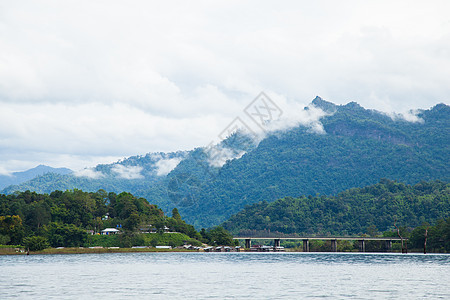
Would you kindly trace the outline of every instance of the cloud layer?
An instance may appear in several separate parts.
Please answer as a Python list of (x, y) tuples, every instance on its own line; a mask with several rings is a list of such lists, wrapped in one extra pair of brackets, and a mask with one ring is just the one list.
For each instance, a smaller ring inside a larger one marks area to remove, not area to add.
[(122, 1), (18, 1), (0, 3), (0, 172), (5, 173), (25, 169), (41, 163), (78, 169), (116, 160), (121, 157), (155, 151), (173, 151), (207, 145), (233, 120), (260, 91), (265, 91), (283, 110), (290, 123), (300, 122), (297, 112), (317, 95), (339, 104), (353, 100), (368, 108), (403, 113), (413, 108), (428, 108), (439, 102), (448, 103), (450, 92), (450, 4), (446, 1), (419, 2), (403, 1), (288, 1), (274, 7), (270, 1), (237, 1), (195, 2), (167, 1), (163, 3), (136, 1), (131, 5)]

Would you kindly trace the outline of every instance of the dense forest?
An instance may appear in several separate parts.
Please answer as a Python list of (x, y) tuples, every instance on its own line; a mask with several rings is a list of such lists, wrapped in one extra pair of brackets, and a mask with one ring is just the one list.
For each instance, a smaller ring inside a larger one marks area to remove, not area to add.
[[(49, 173), (17, 186), (9, 186), (2, 192), (9, 194), (19, 191), (31, 190), (43, 193), (50, 193), (55, 190), (80, 189), (93, 192), (102, 189), (108, 192), (120, 193), (124, 191), (149, 199), (166, 213), (177, 207), (184, 218), (198, 229), (220, 224), (247, 206), (264, 200), (271, 202), (283, 197), (298, 197), (302, 195), (334, 195), (347, 189), (375, 184), (382, 178), (386, 178), (409, 184), (438, 179), (448, 183), (450, 171), (450, 151), (449, 147), (450, 107), (444, 104), (439, 104), (428, 110), (419, 111), (414, 123), (399, 116), (391, 116), (372, 110), (365, 109), (353, 102), (343, 105), (335, 105), (318, 97), (310, 104), (329, 113), (320, 120), (324, 133), (317, 133), (308, 126), (298, 126), (287, 130), (269, 133), (263, 140), (256, 144), (241, 134), (234, 134), (219, 144), (220, 149), (233, 153), (244, 153), (240, 158), (227, 161), (222, 167), (211, 166), (209, 153), (204, 147), (185, 152), (148, 154), (144, 156), (134, 156), (113, 164), (97, 166), (94, 170), (99, 177), (94, 178)], [(180, 163), (167, 175), (158, 173), (157, 165), (162, 160), (179, 159)], [(122, 174), (117, 171), (126, 169), (140, 172), (132, 174)]]
[[(241, 210), (244, 206), (265, 200), (271, 202), (286, 196), (297, 197), (301, 195), (333, 195), (350, 188), (366, 186), (377, 183), (382, 177), (413, 185), (423, 180), (449, 180), (450, 168), (449, 130), (450, 126), (450, 107), (442, 104), (418, 114), (421, 121), (413, 122), (397, 119), (375, 111), (365, 109), (353, 102), (343, 106), (337, 106), (319, 99), (312, 103), (335, 112), (321, 120), (326, 134), (313, 133), (309, 128), (302, 126), (269, 135), (255, 148), (240, 158), (226, 163), (218, 172), (199, 185), (190, 176), (190, 193), (186, 193), (186, 197), (191, 197), (193, 201), (187, 201), (187, 205), (179, 207), (188, 221), (197, 226), (202, 226), (225, 221), (232, 214)], [(190, 173), (191, 167), (185, 159), (169, 176), (183, 176)]]
[(405, 228), (415, 228), (427, 223), (432, 225), (439, 220), (450, 218), (450, 184), (439, 181), (422, 182), (412, 186), (384, 179), (377, 184), (362, 188), (353, 188), (340, 193), (336, 196), (304, 196), (297, 198), (287, 197), (270, 203), (265, 201), (250, 205), (223, 223), (223, 227), (235, 234), (245, 236), (253, 235), (253, 236), (273, 234), (280, 235), (317, 235), (321, 236), (334, 235), (355, 235), (368, 234), (373, 235), (379, 232), (395, 230), (394, 223)]
[[(69, 190), (64, 192), (60, 191), (55, 191), (49, 194), (38, 194), (30, 191), (20, 192), (9, 195), (0, 194), (0, 244), (30, 246), (35, 249), (49, 247), (67, 247), (92, 246), (96, 243), (103, 244), (106, 237), (96, 235), (104, 228), (119, 228), (122, 234), (115, 237), (116, 246), (128, 247), (141, 244), (145, 242), (151, 244), (158, 243), (158, 239), (163, 240), (166, 244), (173, 242), (173, 246), (178, 246), (184, 242), (195, 244), (207, 243), (216, 244), (234, 244), (231, 235), (220, 227), (213, 228), (197, 232), (194, 227), (183, 221), (177, 209), (172, 209), (172, 217), (165, 216), (162, 210), (155, 205), (149, 204), (146, 199), (136, 197), (129, 193), (124, 192), (119, 194), (107, 193), (103, 190), (95, 192), (84, 192), (80, 190)], [(183, 239), (170, 240), (162, 233), (166, 230), (182, 234)], [(136, 234), (143, 227), (145, 231), (154, 230), (155, 234), (146, 235)]]

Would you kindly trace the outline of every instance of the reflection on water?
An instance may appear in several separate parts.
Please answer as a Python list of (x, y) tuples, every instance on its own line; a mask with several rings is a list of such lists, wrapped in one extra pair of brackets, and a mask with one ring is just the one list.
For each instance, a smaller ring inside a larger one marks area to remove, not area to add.
[(384, 299), (388, 298), (407, 299), (450, 299), (450, 255), (334, 253), (124, 253), (119, 254), (42, 255), (20, 256), (0, 256), (0, 290), (2, 299), (14, 298), (25, 299), (96, 299), (100, 298), (117, 299), (179, 299), (183, 298), (204, 299), (229, 299), (233, 298), (276, 299), (326, 298), (335, 299), (355, 298), (360, 299)]

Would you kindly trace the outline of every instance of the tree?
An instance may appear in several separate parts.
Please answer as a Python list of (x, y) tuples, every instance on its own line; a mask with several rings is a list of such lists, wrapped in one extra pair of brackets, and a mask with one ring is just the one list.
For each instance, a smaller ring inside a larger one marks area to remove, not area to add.
[(378, 236), (378, 230), (376, 226), (372, 224), (373, 225), (368, 226), (366, 230), (366, 232), (370, 237), (374, 237)]
[(53, 222), (48, 225), (44, 227), (47, 238), (49, 242), (52, 247), (78, 247), (83, 245), (87, 239), (87, 235), (86, 231), (78, 227), (73, 224), (61, 224)]
[(140, 219), (138, 214), (135, 212), (133, 212), (125, 221), (125, 222), (123, 226), (124, 229), (132, 231), (135, 230), (140, 223)]
[(179, 213), (177, 208), (173, 208), (172, 213), (172, 218), (177, 219), (175, 220), (180, 220), (181, 222), (181, 215)]
[(47, 239), (45, 237), (39, 236), (33, 236), (29, 237), (26, 237), (24, 240), (24, 245), (28, 250), (33, 251), (40, 251), (50, 247), (50, 246)]
[[(401, 245), (402, 253), (407, 253), (407, 243), (404, 244), (403, 237), (400, 233), (400, 229), (396, 224), (397, 220), (394, 221), (394, 226), (397, 230), (397, 234), (398, 236), (401, 240)], [(403, 246), (406, 245), (406, 248)]]
[(33, 202), (29, 207), (28, 212), (26, 217), (27, 221), (27, 225), (28, 225), (34, 229), (38, 229), (42, 226), (47, 224), (51, 221), (51, 217), (50, 208), (45, 202), (41, 201), (39, 202)]
[(222, 227), (218, 226), (211, 228), (208, 233), (209, 237), (209, 239), (208, 244), (213, 245), (224, 245), (231, 246), (235, 244), (233, 237), (229, 232)]
[(8, 236), (10, 240), (9, 243), (12, 244), (16, 245), (21, 244), (24, 233), (24, 229), (22, 224), (22, 220), (20, 216), (18, 215), (9, 215), (5, 216), (0, 216), (0, 234), (3, 235)]
[(428, 230), (429, 224), (425, 224), (423, 225), (415, 228), (411, 233), (409, 240), (408, 240), (410, 247), (415, 248), (420, 248), (424, 247), (426, 242), (426, 238), (428, 238)]
[(0, 234), (0, 245), (5, 245), (9, 243), (11, 239), (9, 239), (11, 238), (7, 235)]

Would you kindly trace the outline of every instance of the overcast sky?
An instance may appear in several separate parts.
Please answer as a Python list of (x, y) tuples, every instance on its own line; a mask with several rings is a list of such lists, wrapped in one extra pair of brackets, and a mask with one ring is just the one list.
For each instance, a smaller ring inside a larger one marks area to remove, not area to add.
[(243, 115), (243, 110), (261, 91), (265, 91), (291, 117), (317, 95), (340, 105), (354, 100), (365, 107), (390, 112), (401, 112), (414, 108), (429, 108), (438, 103), (450, 103), (450, 1), (180, 1), (128, 1), (110, 0), (42, 1), (0, 0), (0, 173), (24, 170), (42, 163), (55, 167), (68, 167), (75, 170), (101, 163), (109, 163), (124, 157), (151, 152), (184, 150), (207, 145), (236, 117)]

